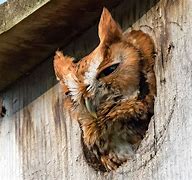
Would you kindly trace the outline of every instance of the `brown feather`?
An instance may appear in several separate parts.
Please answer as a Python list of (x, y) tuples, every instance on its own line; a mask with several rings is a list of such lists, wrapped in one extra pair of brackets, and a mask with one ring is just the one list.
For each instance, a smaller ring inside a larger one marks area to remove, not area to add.
[(64, 106), (73, 114), (77, 114), (79, 124), (82, 130), (82, 143), (87, 161), (94, 169), (98, 170), (107, 171), (114, 170), (134, 156), (139, 145), (145, 135), (150, 119), (153, 114), (154, 98), (156, 94), (156, 86), (155, 75), (153, 70), (154, 62), (154, 43), (150, 36), (141, 31), (133, 31), (123, 34), (121, 29), (112, 17), (108, 10), (104, 7), (99, 24), (99, 33), (100, 43), (95, 50), (75, 64), (73, 63), (72, 58), (65, 56), (60, 52), (56, 52), (54, 63), (55, 74), (63, 85), (65, 94), (70, 89), (64, 80), (70, 72), (78, 78), (78, 83), (74, 87), (78, 86), (78, 92), (74, 91), (71, 96), (67, 96), (66, 102), (73, 98), (72, 95), (79, 94), (74, 112), (71, 110), (72, 104)]

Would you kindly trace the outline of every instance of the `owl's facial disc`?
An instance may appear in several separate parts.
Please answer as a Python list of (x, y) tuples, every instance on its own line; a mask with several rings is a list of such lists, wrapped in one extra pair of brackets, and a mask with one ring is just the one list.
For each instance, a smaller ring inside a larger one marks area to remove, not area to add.
[(92, 102), (90, 98), (86, 97), (85, 100), (85, 105), (87, 109), (91, 116), (94, 116), (92, 117), (97, 118), (96, 109)]

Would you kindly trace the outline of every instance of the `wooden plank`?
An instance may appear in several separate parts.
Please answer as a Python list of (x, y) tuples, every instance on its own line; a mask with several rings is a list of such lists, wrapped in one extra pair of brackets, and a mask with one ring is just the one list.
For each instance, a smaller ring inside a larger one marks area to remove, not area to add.
[[(23, 179), (41, 179), (76, 180), (81, 179), (85, 180), (90, 179), (100, 180), (104, 179), (121, 180), (127, 179), (136, 180), (192, 180), (192, 174), (192, 108), (192, 61), (190, 54), (192, 47), (191, 40), (192, 18), (192, 4), (190, 0), (161, 0), (144, 15), (140, 17), (140, 10), (149, 8), (150, 4), (144, 6), (138, 2), (133, 10), (128, 11), (129, 3), (125, 1), (115, 9), (113, 13), (125, 30), (129, 30), (130, 22), (137, 21), (131, 26), (137, 29), (141, 29), (148, 33), (154, 38), (158, 53), (156, 61), (155, 69), (157, 80), (157, 96), (155, 106), (155, 114), (150, 123), (148, 132), (138, 151), (138, 155), (131, 161), (127, 163), (116, 171), (104, 175), (96, 172), (88, 166), (84, 159), (81, 147), (80, 138), (80, 129), (75, 119), (70, 119), (69, 115), (62, 106), (63, 102), (62, 94), (61, 90), (56, 82), (52, 65), (52, 59), (48, 60), (26, 77), (21, 79), (14, 85), (2, 93), (3, 103), (7, 110), (7, 116), (1, 119), (0, 124), (0, 176), (2, 180)], [(83, 55), (90, 51), (96, 44), (97, 40), (95, 30), (95, 26), (83, 35), (70, 44), (65, 50), (66, 53), (78, 57)], [(154, 4), (152, 0), (149, 3)]]
[(29, 73), (29, 71), (53, 54), (55, 50), (62, 46), (68, 45), (76, 35), (77, 36), (87, 29), (92, 26), (98, 19), (103, 6), (110, 8), (117, 6), (121, 0), (111, 0), (110, 2), (107, 0), (102, 1), (94, 0), (85, 0), (81, 1), (77, 0), (70, 1), (66, 0), (33, 0), (29, 1), (25, 0), (10, 0), (1, 5), (0, 6), (0, 90), (2, 90), (20, 77)]

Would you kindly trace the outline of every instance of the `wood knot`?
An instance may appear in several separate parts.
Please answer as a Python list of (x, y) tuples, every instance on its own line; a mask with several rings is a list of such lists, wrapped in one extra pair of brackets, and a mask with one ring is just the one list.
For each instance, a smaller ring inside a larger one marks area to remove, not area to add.
[(3, 107), (3, 101), (4, 100), (0, 99), (0, 118), (5, 116), (6, 114), (6, 109), (4, 105)]

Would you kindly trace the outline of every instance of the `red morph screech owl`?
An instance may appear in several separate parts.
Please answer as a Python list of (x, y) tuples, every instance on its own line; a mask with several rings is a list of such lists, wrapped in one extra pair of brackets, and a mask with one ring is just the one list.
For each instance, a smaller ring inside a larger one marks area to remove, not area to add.
[(64, 56), (61, 51), (57, 51), (54, 60), (54, 67), (56, 76), (61, 84), (65, 98), (64, 108), (72, 114), (77, 114), (78, 119), (82, 132), (82, 144), (86, 159), (91, 166), (97, 170), (107, 171), (114, 170), (122, 164), (132, 158), (136, 151), (147, 130), (150, 119), (153, 114), (154, 98), (156, 94), (156, 84), (155, 75), (153, 70), (154, 62), (154, 44), (149, 35), (139, 30), (134, 30), (128, 33), (123, 33), (121, 28), (114, 20), (108, 10), (104, 7), (100, 20), (98, 28), (98, 33), (100, 40), (99, 45), (88, 55), (76, 63), (72, 57)]

